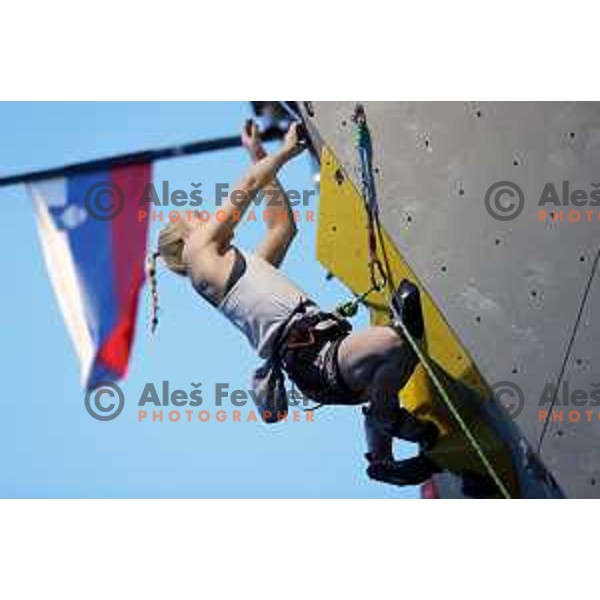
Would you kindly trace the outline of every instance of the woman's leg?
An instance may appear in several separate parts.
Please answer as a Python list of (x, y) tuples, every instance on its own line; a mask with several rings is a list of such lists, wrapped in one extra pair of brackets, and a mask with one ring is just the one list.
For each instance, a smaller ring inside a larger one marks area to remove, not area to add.
[(371, 421), (378, 426), (385, 434), (420, 443), (426, 450), (435, 443), (437, 436), (437, 429), (430, 421), (421, 421), (399, 406), (398, 399), (399, 392), (406, 384), (418, 362), (416, 354), (396, 331), (390, 327), (370, 327), (344, 338), (338, 350), (338, 362), (341, 374), (347, 385), (353, 390), (364, 394), (371, 404), (367, 410)]
[(351, 334), (341, 342), (338, 352), (338, 362), (341, 374), (345, 382), (353, 391), (362, 392), (371, 402), (374, 416), (378, 421), (391, 422), (397, 413), (399, 391), (406, 383), (416, 367), (418, 360), (414, 352), (392, 327), (369, 327), (361, 331)]
[(365, 410), (365, 429), (368, 451), (366, 455), (368, 462), (367, 474), (371, 479), (396, 485), (415, 485), (426, 480), (439, 470), (424, 454), (401, 461), (394, 460), (392, 445), (392, 436), (420, 443), (422, 448), (430, 448), (437, 440), (437, 429), (433, 423), (421, 421), (399, 406), (398, 394), (412, 374), (418, 361), (414, 352), (391, 327), (371, 327), (359, 332), (351, 334), (341, 343), (338, 353), (338, 362), (341, 373), (347, 385), (355, 391), (364, 393), (371, 403)]

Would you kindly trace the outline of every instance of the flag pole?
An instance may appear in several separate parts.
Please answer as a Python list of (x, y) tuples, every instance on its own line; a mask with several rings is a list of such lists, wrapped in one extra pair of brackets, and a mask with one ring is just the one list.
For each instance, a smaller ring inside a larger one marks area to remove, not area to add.
[[(242, 146), (240, 135), (227, 137), (193, 142), (187, 144), (158, 149), (135, 152), (68, 165), (56, 168), (23, 173), (0, 178), (0, 187), (31, 183), (51, 179), (76, 175), (109, 169), (115, 167), (149, 163), (167, 159), (235, 148)], [(262, 141), (272, 141), (283, 138), (283, 132), (275, 128), (270, 128), (261, 135)]]

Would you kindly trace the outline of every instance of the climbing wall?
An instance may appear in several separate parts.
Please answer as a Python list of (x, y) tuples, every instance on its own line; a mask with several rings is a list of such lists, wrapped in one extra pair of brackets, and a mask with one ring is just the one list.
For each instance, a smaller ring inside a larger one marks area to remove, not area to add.
[[(600, 484), (600, 469), (594, 453), (600, 438), (600, 388), (596, 389), (600, 319), (594, 318), (593, 307), (600, 293), (596, 261), (600, 239), (600, 206), (594, 206), (593, 192), (600, 187), (600, 104), (594, 103), (480, 103), (365, 102), (368, 125), (372, 136), (377, 190), (384, 228), (405, 262), (416, 275), (487, 386), (498, 389), (498, 396), (532, 448), (537, 449), (565, 492), (572, 497), (597, 497)], [(317, 153), (326, 148), (358, 187), (358, 164), (352, 129), (353, 102), (300, 102)], [(547, 391), (558, 383), (559, 392), (553, 409), (562, 409), (562, 421), (545, 423), (540, 411), (549, 411), (553, 394)], [(540, 205), (540, 198), (554, 198), (546, 184), (553, 184), (558, 204)], [(570, 395), (576, 392), (576, 406), (566, 398), (565, 381)], [(594, 390), (599, 397), (595, 407)]]

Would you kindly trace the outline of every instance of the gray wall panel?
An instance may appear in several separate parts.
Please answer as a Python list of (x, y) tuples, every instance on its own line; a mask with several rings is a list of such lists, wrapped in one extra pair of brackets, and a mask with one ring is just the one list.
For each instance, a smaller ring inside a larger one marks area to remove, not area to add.
[[(600, 182), (600, 105), (596, 103), (492, 103), (369, 102), (364, 104), (373, 140), (378, 192), (384, 225), (411, 267), (415, 270), (490, 384), (507, 380), (522, 387), (527, 402), (516, 422), (534, 448), (542, 428), (537, 418), (537, 401), (546, 383), (556, 377), (566, 351), (584, 287), (592, 267), (594, 252), (600, 240), (596, 206), (594, 222), (538, 222), (538, 202), (546, 182), (556, 183), (559, 193), (562, 180), (569, 180), (572, 189), (592, 190), (591, 184)], [(358, 184), (357, 160), (351, 122), (353, 102), (314, 102), (314, 115), (309, 120)], [(497, 181), (513, 181), (524, 191), (524, 211), (514, 220), (503, 222), (491, 218), (483, 201), (488, 188)], [(571, 485), (566, 448), (581, 450), (579, 442), (545, 447), (544, 457), (555, 465), (557, 481), (577, 496), (579, 484)], [(600, 434), (600, 421), (589, 426), (584, 447), (594, 449)], [(590, 318), (586, 336), (597, 342), (600, 324)], [(598, 355), (590, 340), (586, 347), (589, 364), (594, 365)]]

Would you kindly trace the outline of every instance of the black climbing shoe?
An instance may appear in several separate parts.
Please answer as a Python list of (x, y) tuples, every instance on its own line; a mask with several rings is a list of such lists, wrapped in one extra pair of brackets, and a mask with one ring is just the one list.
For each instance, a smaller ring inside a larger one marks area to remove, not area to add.
[(391, 300), (391, 308), (395, 318), (403, 323), (413, 339), (417, 340), (422, 340), (424, 333), (424, 324), (419, 289), (412, 283), (408, 279), (403, 279)]
[(439, 438), (440, 433), (438, 427), (431, 421), (425, 421), (422, 434), (418, 442), (421, 450), (424, 451), (429, 451), (433, 449)]
[(432, 421), (415, 417), (412, 413), (396, 404), (392, 409), (392, 413), (385, 420), (376, 418), (372, 405), (362, 409), (365, 416), (365, 425), (368, 439), (379, 440), (384, 436), (390, 436), (419, 444), (421, 451), (429, 451), (434, 447), (439, 437), (439, 431), (437, 427)]
[(389, 460), (385, 461), (371, 461), (367, 469), (367, 475), (372, 479), (377, 481), (399, 486), (416, 485), (420, 484), (430, 479), (433, 474), (440, 472), (440, 470), (433, 462), (420, 453), (418, 456), (400, 461)]
[(390, 430), (391, 435), (418, 444), (423, 451), (428, 451), (432, 449), (436, 443), (439, 437), (439, 432), (438, 428), (431, 420), (419, 419), (413, 415), (408, 410), (399, 407), (397, 416)]

